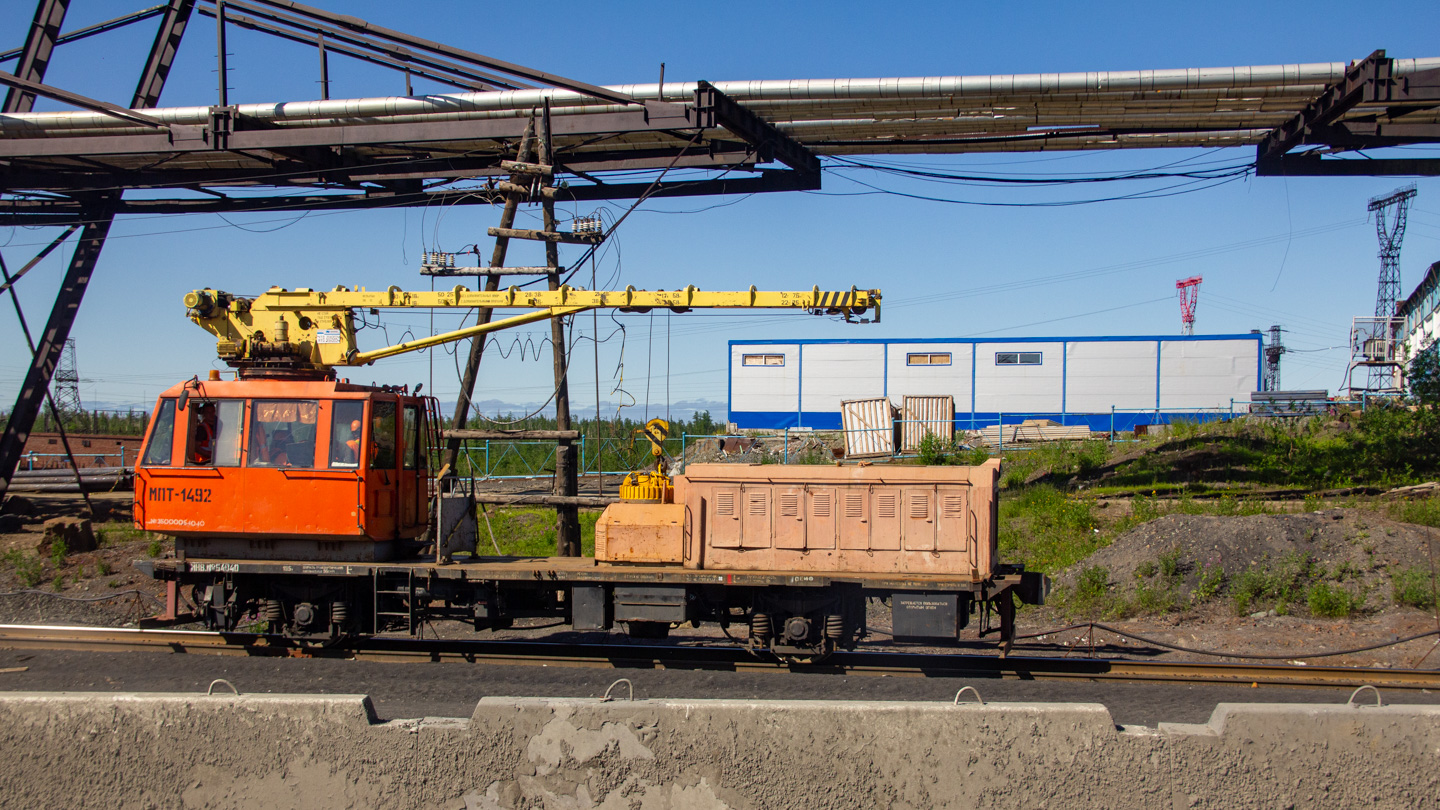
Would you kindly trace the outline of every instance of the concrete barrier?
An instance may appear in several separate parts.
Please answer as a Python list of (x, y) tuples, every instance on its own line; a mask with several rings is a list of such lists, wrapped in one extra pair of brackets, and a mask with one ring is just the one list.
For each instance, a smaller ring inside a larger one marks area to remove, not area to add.
[(882, 807), (1176, 808), (1397, 807), (1433, 806), (1440, 789), (1440, 706), (1364, 706), (1301, 704), (1221, 704), (1207, 724), (1117, 729), (1104, 706), (1088, 704), (950, 704), (703, 700), (483, 699), (471, 718), (377, 721), (365, 696), (0, 693), (0, 805), (7, 807), (286, 807), (593, 808), (827, 808)]

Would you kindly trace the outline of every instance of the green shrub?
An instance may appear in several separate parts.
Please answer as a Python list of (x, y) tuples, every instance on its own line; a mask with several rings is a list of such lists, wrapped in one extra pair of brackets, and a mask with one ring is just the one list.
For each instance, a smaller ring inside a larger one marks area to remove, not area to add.
[(65, 581), (66, 577), (62, 574), (57, 574), (52, 581), (52, 587), (54, 591), (58, 592), (64, 589)]
[(1266, 575), (1252, 568), (1243, 572), (1232, 581), (1230, 590), (1233, 604), (1237, 615), (1242, 616), (1250, 614), (1255, 606), (1257, 601), (1265, 596), (1267, 589)]
[(1392, 584), (1394, 600), (1398, 604), (1424, 609), (1434, 609), (1436, 602), (1435, 582), (1430, 571), (1422, 568), (1410, 568), (1399, 572), (1392, 572)]
[(163, 552), (163, 544), (159, 538), (152, 538), (147, 547), (146, 554), (152, 558), (158, 558)]
[(990, 453), (985, 447), (977, 446), (963, 452), (963, 454), (960, 458), (960, 463), (965, 466), (978, 466), (987, 462), (991, 457)]
[(1360, 608), (1360, 600), (1348, 591), (1325, 582), (1319, 582), (1309, 587), (1306, 599), (1312, 616), (1324, 618), (1345, 618), (1350, 616)]
[(1211, 566), (1207, 564), (1201, 570), (1198, 581), (1193, 593), (1197, 599), (1208, 600), (1217, 596), (1226, 584), (1227, 577), (1223, 568), (1218, 565)]
[(917, 446), (917, 455), (920, 464), (930, 466), (947, 464), (949, 460), (948, 454), (949, 448), (941, 438), (932, 433), (926, 433)]
[(58, 568), (64, 565), (69, 552), (68, 546), (63, 539), (55, 539), (50, 546), (50, 558), (54, 566)]
[(1167, 580), (1174, 580), (1178, 578), (1180, 573), (1181, 550), (1177, 548), (1159, 555), (1159, 567), (1161, 575)]
[(1082, 599), (1092, 600), (1102, 598), (1108, 590), (1109, 578), (1109, 570), (1102, 566), (1089, 566), (1082, 571), (1077, 579), (1075, 588), (1076, 596)]
[(43, 563), (41, 557), (26, 555), (18, 549), (10, 549), (3, 555), (3, 561), (14, 568), (17, 580), (29, 589), (35, 587), (43, 579)]
[(1142, 581), (1136, 588), (1133, 600), (1133, 607), (1136, 612), (1146, 614), (1159, 614), (1171, 612), (1180, 607), (1181, 603), (1178, 591), (1173, 587), (1167, 584), (1153, 585)]
[(97, 575), (102, 576), (106, 576), (112, 573), (112, 566), (107, 562), (103, 560), (99, 560), (97, 563)]
[(1137, 579), (1144, 579), (1153, 577), (1156, 573), (1156, 564), (1152, 561), (1146, 560), (1135, 567), (1135, 575)]

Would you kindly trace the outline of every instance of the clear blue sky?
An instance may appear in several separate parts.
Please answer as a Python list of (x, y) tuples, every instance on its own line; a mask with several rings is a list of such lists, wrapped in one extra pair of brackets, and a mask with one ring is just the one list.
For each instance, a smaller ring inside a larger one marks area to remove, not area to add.
[[(668, 384), (670, 401), (725, 400), (725, 341), (731, 337), (922, 337), (996, 335), (1172, 334), (1180, 331), (1174, 280), (1202, 273), (1198, 332), (1223, 334), (1284, 324), (1292, 348), (1314, 350), (1345, 345), (1350, 317), (1373, 312), (1378, 248), (1365, 201), (1411, 181), (1402, 178), (1246, 179), (1176, 197), (1064, 207), (992, 207), (926, 202), (878, 194), (832, 173), (821, 192), (649, 202), (626, 222), (598, 268), (602, 286), (737, 288), (882, 287), (888, 303), (880, 326), (848, 326), (800, 316), (673, 316), (666, 378), (665, 316), (624, 318), (625, 343), (601, 317), (600, 397), (614, 402), (615, 371), (622, 358), (626, 391), (661, 412)], [(547, 34), (527, 43), (498, 4), (311, 1), (370, 21), (596, 84), (655, 81), (663, 60), (669, 81), (994, 74), (1348, 61), (1385, 47), (1393, 57), (1440, 56), (1440, 3), (1384, 3), (1364, 11), (1343, 3), (930, 3), (733, 3), (692, 13), (661, 3), (551, 3), (520, 26)], [(147, 408), (161, 389), (213, 366), (213, 341), (183, 318), (182, 293), (204, 285), (250, 294), (270, 286), (430, 286), (416, 271), (419, 251), (481, 242), (498, 213), (480, 206), (444, 211), (319, 212), (299, 219), (271, 214), (121, 219), (105, 249), (75, 330), (84, 402)], [(316, 55), (302, 46), (231, 30), (232, 104), (318, 98)], [(154, 28), (144, 24), (59, 48), (46, 81), (91, 96), (127, 102)], [(1014, 173), (1108, 173), (1173, 163), (1236, 163), (1254, 156), (1248, 149), (907, 158), (908, 163)], [(196, 15), (161, 106), (214, 103), (214, 23)], [(487, 355), (477, 398), (519, 403), (543, 400), (551, 389), (548, 350), (541, 359)], [(1440, 182), (1421, 178), (1401, 261), (1406, 294), (1440, 253)], [(1038, 202), (1132, 193), (1146, 187), (1122, 183), (1058, 191), (922, 186), (862, 174), (865, 182), (978, 202)], [(1286, 388), (1338, 388), (1345, 364), (1344, 350), (1290, 354), (1281, 365)], [(399, 95), (401, 76), (333, 57), (332, 98)], [(8, 302), (0, 314), (0, 406), (9, 408), (24, 372), (23, 346)], [(26, 277), (20, 289), (33, 329), (45, 320), (68, 248)], [(350, 374), (357, 381), (430, 382), (430, 355), (410, 355)], [(13, 268), (54, 236), (52, 231), (0, 227), (0, 250)], [(595, 379), (590, 344), (583, 343), (571, 366), (575, 405), (593, 408)], [(79, 28), (144, 4), (74, 0), (66, 28)], [(19, 46), (33, 8), (16, 0), (0, 18), (0, 45)], [(458, 388), (452, 355), (436, 354), (431, 389), (448, 400)], [(386, 316), (390, 337), (430, 328), (424, 316)], [(512, 248), (511, 263), (542, 263), (539, 247)], [(548, 328), (501, 337), (540, 340)]]

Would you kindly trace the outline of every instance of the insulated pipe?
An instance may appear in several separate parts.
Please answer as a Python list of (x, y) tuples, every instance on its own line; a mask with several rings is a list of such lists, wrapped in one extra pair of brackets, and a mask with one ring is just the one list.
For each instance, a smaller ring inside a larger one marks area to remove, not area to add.
[[(1271, 88), (1298, 85), (1325, 86), (1344, 76), (1346, 62), (1263, 66), (1102, 72), (896, 78), (738, 81), (714, 83), (716, 88), (742, 103), (767, 101), (884, 100), (938, 97), (989, 97), (997, 95), (1044, 95), (1054, 93), (1126, 93), (1225, 88)], [(549, 101), (552, 112), (562, 108), (605, 109), (616, 105), (597, 104), (592, 97), (559, 88), (432, 95), (238, 105), (239, 115), (268, 122), (370, 119), (379, 116), (455, 114), (488, 111), (527, 111)], [(44, 137), (92, 129), (114, 129), (114, 117), (92, 112), (41, 112), (0, 116), (0, 135), (16, 127)], [(209, 122), (209, 106), (149, 109), (146, 114), (168, 124), (201, 125)], [(1440, 67), (1440, 58), (1394, 59), (1394, 72), (1399, 75)], [(662, 100), (658, 83), (607, 87), (642, 100)], [(664, 101), (685, 102), (693, 97), (697, 84), (676, 82), (664, 84)]]

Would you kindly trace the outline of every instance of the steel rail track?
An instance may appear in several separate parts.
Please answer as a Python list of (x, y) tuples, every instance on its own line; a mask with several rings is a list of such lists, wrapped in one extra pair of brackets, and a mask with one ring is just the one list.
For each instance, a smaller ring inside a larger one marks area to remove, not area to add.
[(524, 641), (430, 640), (378, 637), (342, 646), (312, 646), (258, 634), (182, 630), (16, 625), (0, 625), (0, 649), (58, 649), (92, 651), (139, 651), (246, 656), (324, 657), (403, 662), (450, 661), (512, 665), (761, 672), (790, 671), (852, 675), (994, 679), (1209, 683), (1301, 687), (1357, 687), (1361, 685), (1406, 689), (1440, 689), (1440, 671), (1276, 664), (1245, 664), (1139, 660), (887, 652), (840, 652), (817, 664), (799, 664), (758, 657), (739, 647), (663, 645), (625, 646)]

